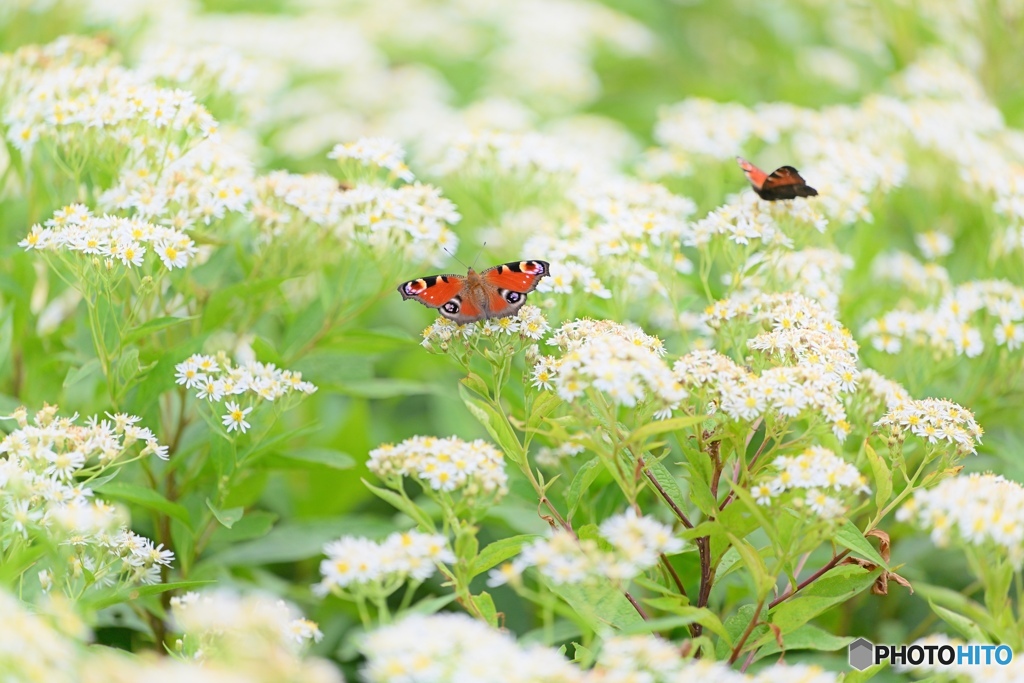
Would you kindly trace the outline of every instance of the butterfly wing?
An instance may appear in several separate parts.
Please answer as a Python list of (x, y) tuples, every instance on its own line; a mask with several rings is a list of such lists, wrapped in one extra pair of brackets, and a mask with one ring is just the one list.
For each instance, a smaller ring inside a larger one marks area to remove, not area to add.
[(815, 188), (809, 186), (793, 166), (782, 166), (769, 175), (762, 185), (759, 194), (763, 199), (771, 200), (788, 199), (800, 197), (816, 196), (818, 193)]
[(397, 287), (404, 300), (412, 298), (429, 307), (437, 309), (441, 315), (460, 324), (464, 324), (485, 318), (485, 313), (466, 294), (467, 277), (451, 274), (445, 274), (426, 277), (406, 282)]
[(818, 192), (812, 187), (808, 186), (797, 170), (791, 166), (783, 166), (768, 174), (741, 157), (737, 157), (737, 162), (756, 192), (762, 199), (770, 201), (790, 199), (797, 197), (816, 196)]
[(544, 261), (535, 260), (506, 263), (490, 268), (481, 273), (481, 283), (485, 291), (485, 300), (488, 318), (499, 318), (514, 315), (525, 303), (527, 294), (535, 290), (541, 279), (550, 274), (550, 264)]
[(760, 194), (761, 189), (768, 176), (765, 172), (748, 161), (740, 157), (736, 157), (737, 162), (743, 171), (748, 180), (756, 191)]

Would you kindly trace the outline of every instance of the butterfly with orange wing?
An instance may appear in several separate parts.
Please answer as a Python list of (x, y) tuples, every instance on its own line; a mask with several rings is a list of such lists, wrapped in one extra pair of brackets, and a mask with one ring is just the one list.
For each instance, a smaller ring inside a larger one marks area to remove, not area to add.
[(809, 186), (794, 166), (783, 166), (768, 174), (741, 157), (736, 157), (737, 161), (755, 191), (761, 199), (772, 201), (813, 196), (818, 194), (817, 190)]
[(450, 274), (429, 276), (403, 283), (397, 288), (404, 299), (414, 299), (429, 307), (438, 309), (441, 315), (459, 324), (465, 324), (491, 318), (500, 318), (514, 315), (525, 303), (527, 294), (535, 289), (542, 278), (550, 274), (549, 262), (533, 260), (514, 262), (498, 265), (478, 273), (470, 267), (466, 276)]

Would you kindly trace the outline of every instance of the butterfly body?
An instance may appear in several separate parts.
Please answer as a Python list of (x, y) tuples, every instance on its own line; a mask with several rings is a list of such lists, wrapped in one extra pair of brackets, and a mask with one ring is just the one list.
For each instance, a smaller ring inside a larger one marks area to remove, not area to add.
[(427, 306), (438, 309), (441, 315), (460, 324), (514, 315), (525, 303), (527, 294), (535, 289), (540, 280), (551, 273), (548, 262), (535, 260), (505, 263), (478, 273), (470, 267), (465, 276), (450, 274), (429, 276), (406, 282), (399, 286), (398, 290), (404, 299), (414, 299)]
[(737, 157), (737, 162), (750, 182), (755, 192), (764, 200), (773, 201), (802, 197), (815, 196), (819, 193), (815, 188), (809, 186), (794, 166), (783, 166), (768, 174), (762, 170), (741, 157)]

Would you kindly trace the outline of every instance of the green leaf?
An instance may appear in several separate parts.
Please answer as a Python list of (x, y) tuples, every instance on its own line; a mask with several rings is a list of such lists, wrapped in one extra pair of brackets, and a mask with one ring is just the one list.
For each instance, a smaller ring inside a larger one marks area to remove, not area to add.
[(229, 529), (244, 516), (244, 507), (234, 507), (229, 509), (221, 510), (214, 506), (210, 499), (206, 498), (206, 504), (214, 516), (221, 525)]
[(487, 403), (482, 400), (470, 395), (465, 385), (459, 384), (459, 393), (470, 412), (485, 428), (491, 436), (504, 451), (507, 456), (518, 463), (522, 458), (522, 448), (518, 438), (512, 430), (505, 416), (499, 413)]
[(872, 471), (876, 491), (875, 496), (875, 500), (876, 504), (879, 509), (884, 508), (891, 496), (893, 487), (892, 482), (892, 473), (883, 459), (877, 453), (873, 447), (865, 440), (865, 451), (869, 465)]
[(537, 395), (532, 404), (527, 425), (528, 429), (535, 430), (540, 428), (545, 418), (553, 412), (563, 401), (558, 395), (547, 391), (542, 391)]
[(478, 595), (474, 596), (474, 601), (476, 605), (480, 610), (487, 623), (494, 628), (498, 628), (497, 611), (493, 599), (487, 592), (483, 592)]
[[(783, 636), (793, 632), (811, 620), (829, 609), (850, 599), (871, 586), (882, 570), (869, 571), (854, 565), (844, 565), (834, 568), (790, 598), (774, 607), (769, 613), (768, 620), (779, 628)], [(764, 645), (774, 639), (773, 634), (767, 633), (756, 646)]]
[(675, 616), (637, 622), (623, 628), (623, 634), (640, 634), (672, 629), (693, 624), (699, 624), (722, 638), (731, 646), (732, 641), (728, 632), (718, 617), (708, 609), (685, 605), (681, 605), (673, 609)]
[(874, 548), (856, 525), (846, 519), (844, 523), (837, 531), (834, 536), (835, 542), (877, 565), (889, 569), (888, 564)]
[(567, 497), (567, 518), (571, 519), (578, 507), (584, 493), (586, 492), (603, 470), (600, 458), (596, 456), (585, 463), (576, 473), (571, 483)]
[(966, 638), (969, 642), (982, 643), (988, 643), (990, 639), (976, 622), (966, 616), (940, 606), (929, 600), (929, 604), (935, 614)]
[(229, 529), (220, 526), (215, 530), (211, 539), (211, 544), (218, 543), (235, 543), (261, 537), (269, 533), (278, 517), (275, 513), (261, 510), (253, 510), (246, 514)]
[(764, 598), (776, 583), (774, 575), (770, 574), (759, 552), (747, 541), (727, 532), (727, 536), (750, 572), (756, 588), (758, 598)]
[(271, 466), (290, 467), (301, 467), (305, 464), (324, 466), (339, 470), (349, 469), (355, 466), (355, 460), (351, 455), (337, 450), (327, 448), (309, 447), (279, 452), (267, 459), (267, 464)]
[(175, 553), (176, 564), (183, 574), (187, 574), (191, 568), (195, 553), (195, 533), (187, 525), (176, 519), (172, 519), (170, 526), (171, 540)]
[(467, 376), (460, 380), (460, 383), (476, 393), (481, 397), (485, 398), (489, 397), (489, 389), (487, 384), (480, 376), (475, 373), (470, 372)]
[(457, 596), (453, 593), (445, 595), (432, 597), (420, 601), (409, 608), (405, 613), (412, 613), (426, 615), (434, 614), (456, 600)]
[[(856, 639), (852, 637), (834, 635), (812, 624), (807, 624), (782, 637), (785, 652), (800, 650), (837, 651), (847, 646)], [(782, 650), (774, 638), (759, 649), (753, 661), (778, 653)]]
[(433, 530), (435, 527), (433, 522), (424, 510), (423, 510), (406, 498), (393, 491), (386, 489), (374, 486), (362, 479), (364, 485), (371, 491), (383, 500), (408, 516), (422, 528), (428, 530)]
[(151, 509), (178, 520), (191, 529), (193, 528), (188, 511), (185, 507), (177, 503), (170, 501), (158, 492), (152, 489), (129, 483), (116, 481), (112, 481), (95, 489), (97, 493), (114, 499), (136, 504), (146, 508)]
[(687, 416), (654, 421), (640, 427), (633, 432), (629, 437), (629, 441), (641, 443), (649, 437), (668, 432), (676, 431), (702, 423), (707, 419), (707, 416), (702, 415), (698, 416)]
[(160, 331), (189, 320), (197, 318), (199, 316), (189, 316), (181, 317), (165, 316), (150, 320), (137, 327), (128, 332), (125, 337), (124, 343), (127, 344), (143, 339)]
[(127, 589), (119, 589), (116, 593), (104, 595), (95, 600), (88, 603), (93, 609), (99, 610), (121, 602), (133, 601), (143, 597), (157, 595), (170, 591), (187, 590), (217, 583), (212, 580), (190, 580), (141, 586)]
[(556, 584), (542, 577), (549, 589), (560, 597), (598, 634), (606, 634), (643, 621), (636, 609), (625, 597), (621, 590), (607, 580), (599, 580), (595, 583), (577, 584)]
[(345, 535), (353, 535), (380, 538), (395, 530), (394, 524), (387, 520), (368, 516), (348, 516), (329, 519), (284, 523), (278, 526), (265, 536), (256, 540), (234, 545), (213, 555), (204, 561), (205, 566), (251, 566), (289, 562), (320, 555), (324, 544)]
[(288, 327), (282, 346), (283, 354), (290, 357), (313, 339), (324, 326), (326, 314), (322, 301), (318, 298), (314, 300), (302, 311), (294, 316)]
[(477, 576), (508, 560), (518, 554), (524, 545), (540, 537), (534, 534), (524, 534), (498, 540), (488, 545), (481, 551), (472, 564), (470, 570), (470, 578)]
[(63, 387), (67, 388), (77, 384), (83, 381), (94, 374), (98, 374), (101, 368), (99, 359), (93, 358), (85, 363), (80, 367), (69, 370), (63, 382)]
[(336, 392), (361, 398), (380, 399), (437, 393), (439, 389), (434, 384), (409, 380), (392, 378), (371, 378), (371, 379), (347, 381), (335, 387)]
[(651, 474), (675, 505), (681, 510), (686, 511), (686, 507), (684, 495), (675, 478), (664, 465), (661, 461), (645, 461)]

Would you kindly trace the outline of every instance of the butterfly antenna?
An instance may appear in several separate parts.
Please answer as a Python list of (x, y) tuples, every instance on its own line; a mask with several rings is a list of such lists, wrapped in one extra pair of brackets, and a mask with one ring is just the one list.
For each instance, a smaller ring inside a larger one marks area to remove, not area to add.
[(473, 261), (474, 268), (482, 252), (486, 246), (486, 242), (484, 242), (481, 247)]
[(465, 263), (460, 260), (457, 256), (446, 247), (442, 247), (443, 251), (447, 253), (455, 260), (464, 267), (469, 268)]

